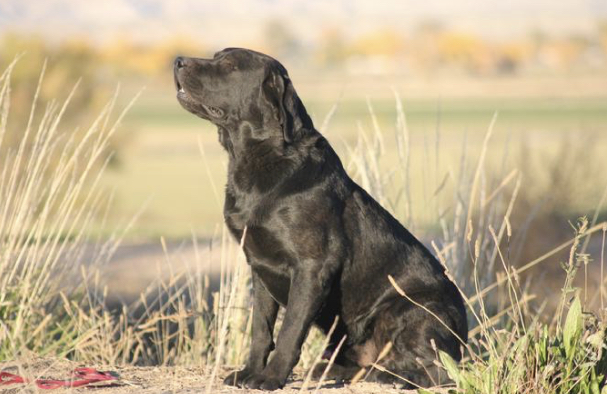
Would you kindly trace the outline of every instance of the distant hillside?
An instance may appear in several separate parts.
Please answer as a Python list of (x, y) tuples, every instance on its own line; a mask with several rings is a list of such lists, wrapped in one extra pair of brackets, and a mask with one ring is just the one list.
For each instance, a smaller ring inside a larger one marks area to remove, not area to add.
[(538, 1), (516, 0), (503, 1), (493, 0), (461, 0), (454, 2), (439, 0), (426, 0), (422, 2), (407, 2), (400, 0), (369, 1), (365, 0), (304, 1), (292, 0), (225, 0), (221, 2), (193, 0), (174, 0), (169, 2), (158, 0), (115, 0), (93, 1), (69, 0), (1, 0), (0, 5), (0, 33), (11, 30), (35, 32), (56, 40), (79, 35), (102, 41), (124, 36), (140, 41), (149, 42), (176, 36), (185, 36), (220, 46), (257, 40), (264, 34), (264, 28), (270, 20), (283, 20), (302, 41), (313, 42), (319, 39), (321, 30), (338, 27), (346, 35), (356, 35), (383, 28), (405, 31), (417, 28), (421, 23), (431, 21), (444, 24), (451, 29), (460, 29), (492, 38), (525, 34), (532, 30), (566, 34), (584, 33), (595, 29), (597, 19), (607, 19), (607, 2), (600, 0), (580, 0)]

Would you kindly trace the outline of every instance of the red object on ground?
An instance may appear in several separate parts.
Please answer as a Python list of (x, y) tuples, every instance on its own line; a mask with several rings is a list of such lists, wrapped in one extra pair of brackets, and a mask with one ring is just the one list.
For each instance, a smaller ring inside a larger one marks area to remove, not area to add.
[[(72, 378), (68, 380), (37, 379), (33, 382), (41, 389), (55, 389), (63, 387), (80, 387), (95, 383), (106, 381), (115, 381), (119, 379), (108, 372), (104, 372), (91, 368), (76, 368), (72, 373)], [(0, 372), (0, 386), (14, 384), (18, 384), (31, 383), (31, 382), (18, 375), (7, 372)]]

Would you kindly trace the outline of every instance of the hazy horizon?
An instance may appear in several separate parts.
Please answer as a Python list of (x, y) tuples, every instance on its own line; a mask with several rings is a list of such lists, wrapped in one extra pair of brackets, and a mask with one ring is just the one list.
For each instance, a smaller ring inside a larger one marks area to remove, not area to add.
[(61, 41), (67, 38), (80, 38), (103, 42), (127, 36), (133, 40), (147, 43), (172, 38), (184, 38), (214, 46), (244, 44), (262, 39), (267, 22), (280, 21), (298, 36), (303, 43), (319, 41), (323, 30), (336, 29), (349, 38), (379, 30), (390, 30), (405, 34), (428, 22), (437, 23), (449, 29), (467, 32), (494, 39), (512, 38), (539, 31), (555, 35), (585, 35), (597, 30), (597, 22), (607, 20), (607, 2), (596, 0), (562, 0), (558, 2), (513, 0), (506, 3), (494, 0), (467, 0), (455, 2), (443, 2), (439, 0), (429, 0), (412, 4), (396, 0), (388, 0), (380, 3), (361, 0), (308, 1), (242, 0), (227, 0), (220, 3), (189, 0), (177, 0), (169, 3), (158, 0), (107, 0), (103, 2), (84, 2), (76, 0), (4, 0), (0, 5), (0, 34), (10, 31), (42, 35), (45, 39)]

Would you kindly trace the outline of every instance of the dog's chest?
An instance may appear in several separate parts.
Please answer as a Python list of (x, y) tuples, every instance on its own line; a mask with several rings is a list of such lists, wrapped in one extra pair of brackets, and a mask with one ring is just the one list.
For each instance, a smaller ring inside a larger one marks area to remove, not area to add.
[(224, 218), (227, 226), (237, 238), (241, 238), (245, 227), (249, 228), (259, 226), (263, 221), (263, 199), (256, 196), (246, 194), (238, 195), (234, 193), (226, 192), (224, 211)]
[(292, 258), (285, 250), (281, 237), (266, 224), (267, 218), (265, 219), (257, 211), (261, 208), (254, 206), (241, 207), (238, 201), (234, 201), (234, 206), (224, 210), (226, 224), (236, 239), (242, 242), (247, 261), (251, 266), (252, 270), (257, 274), (264, 286), (276, 301), (285, 306), (287, 302), (290, 285), (290, 275), (288, 267)]
[(283, 260), (275, 253), (283, 249), (280, 235), (273, 225), (276, 220), (276, 218), (273, 212), (275, 204), (268, 204), (269, 198), (261, 198), (256, 196), (244, 195), (238, 196), (228, 192), (226, 196), (224, 211), (224, 218), (227, 226), (238, 241), (244, 242), (244, 248), (248, 258), (267, 260), (266, 264), (275, 265), (275, 260)]

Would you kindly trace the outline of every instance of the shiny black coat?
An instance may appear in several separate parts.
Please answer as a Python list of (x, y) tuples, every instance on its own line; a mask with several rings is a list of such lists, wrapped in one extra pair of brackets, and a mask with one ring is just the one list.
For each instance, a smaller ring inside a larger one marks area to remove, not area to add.
[[(447, 278), (441, 265), (425, 247), (346, 173), (339, 158), (327, 141), (314, 127), (283, 66), (268, 56), (246, 49), (225, 49), (212, 59), (176, 58), (174, 70), (178, 101), (189, 111), (218, 125), (219, 141), (230, 155), (224, 209), (225, 223), (239, 241), (245, 230), (244, 251), (251, 267), (254, 296), (252, 338), (249, 360), (244, 369), (230, 375), (225, 382), (249, 388), (274, 389), (282, 387), (299, 358), (301, 347), (312, 324), (327, 332), (337, 316), (338, 325), (331, 338), (331, 350), (347, 334), (347, 339), (333, 367), (333, 377), (348, 380), (361, 368), (374, 363), (382, 349), (391, 341), (391, 351), (378, 363), (388, 370), (422, 386), (438, 383), (441, 373), (433, 363), (436, 354), (430, 341), (459, 361), (461, 342), (467, 339), (466, 313), (462, 299), (454, 284)], [(443, 321), (398, 295), (387, 276), (392, 276), (409, 297), (433, 312)], [(273, 331), (279, 305), (286, 308), (284, 321), (274, 346)], [(368, 378), (381, 381), (395, 381), (394, 375), (374, 369)]]

